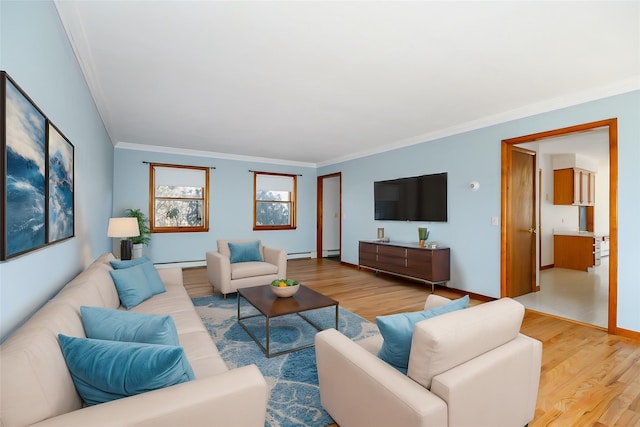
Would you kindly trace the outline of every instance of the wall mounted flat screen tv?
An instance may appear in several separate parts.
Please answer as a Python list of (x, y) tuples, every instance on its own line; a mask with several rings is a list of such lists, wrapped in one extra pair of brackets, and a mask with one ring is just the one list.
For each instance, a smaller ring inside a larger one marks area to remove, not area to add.
[(375, 220), (416, 221), (447, 222), (447, 172), (442, 173), (374, 182), (374, 198)]

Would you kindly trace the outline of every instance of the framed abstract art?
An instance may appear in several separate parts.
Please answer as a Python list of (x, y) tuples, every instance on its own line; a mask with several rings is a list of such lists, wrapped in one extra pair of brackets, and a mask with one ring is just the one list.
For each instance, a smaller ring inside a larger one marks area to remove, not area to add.
[(2, 124), (0, 139), (0, 146), (3, 155), (0, 164), (2, 179), (0, 194), (2, 201), (0, 216), (0, 260), (6, 260), (74, 236), (74, 147), (6, 72), (0, 71), (0, 108)]
[(74, 147), (66, 138), (52, 123), (48, 122), (47, 132), (48, 172), (48, 232), (47, 243), (52, 243), (69, 238), (74, 236)]

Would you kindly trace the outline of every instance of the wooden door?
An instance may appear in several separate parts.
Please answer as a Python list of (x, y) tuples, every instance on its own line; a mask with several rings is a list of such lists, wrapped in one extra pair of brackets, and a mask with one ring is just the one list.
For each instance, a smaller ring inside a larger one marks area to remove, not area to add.
[(511, 216), (510, 226), (507, 232), (508, 260), (508, 273), (507, 296), (514, 297), (526, 294), (535, 291), (536, 287), (535, 282), (536, 261), (535, 257), (536, 237), (535, 200), (536, 152), (512, 146), (511, 161), (511, 170), (509, 176), (510, 212)]

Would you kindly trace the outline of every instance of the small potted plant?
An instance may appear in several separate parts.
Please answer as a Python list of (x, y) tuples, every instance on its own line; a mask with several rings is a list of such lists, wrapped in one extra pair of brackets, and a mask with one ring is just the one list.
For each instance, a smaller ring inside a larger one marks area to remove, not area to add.
[(429, 233), (428, 229), (425, 227), (420, 227), (418, 228), (419, 240), (419, 245), (420, 247), (424, 247), (427, 239), (428, 239)]
[(148, 246), (150, 239), (150, 231), (148, 218), (146, 216), (140, 209), (127, 209), (126, 213), (129, 217), (133, 217), (137, 219), (140, 235), (131, 238), (133, 245), (133, 249), (132, 254), (134, 259), (142, 257), (143, 246)]

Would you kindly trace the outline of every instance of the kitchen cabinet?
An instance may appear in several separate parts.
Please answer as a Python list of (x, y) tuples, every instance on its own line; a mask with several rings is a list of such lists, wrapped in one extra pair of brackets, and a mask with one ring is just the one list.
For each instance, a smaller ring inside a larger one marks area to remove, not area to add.
[(555, 235), (554, 236), (554, 268), (565, 268), (586, 271), (601, 264), (600, 245), (603, 237), (596, 237), (591, 234), (583, 235)]
[(554, 205), (563, 205), (593, 206), (595, 202), (595, 173), (585, 170), (577, 168), (567, 168), (563, 169), (554, 170)]
[(432, 284), (432, 293), (436, 284), (444, 283), (450, 280), (450, 248), (438, 248), (432, 249), (420, 247), (416, 244), (395, 242), (384, 243), (373, 241), (359, 241), (359, 268), (365, 268), (380, 272), (384, 272)]

